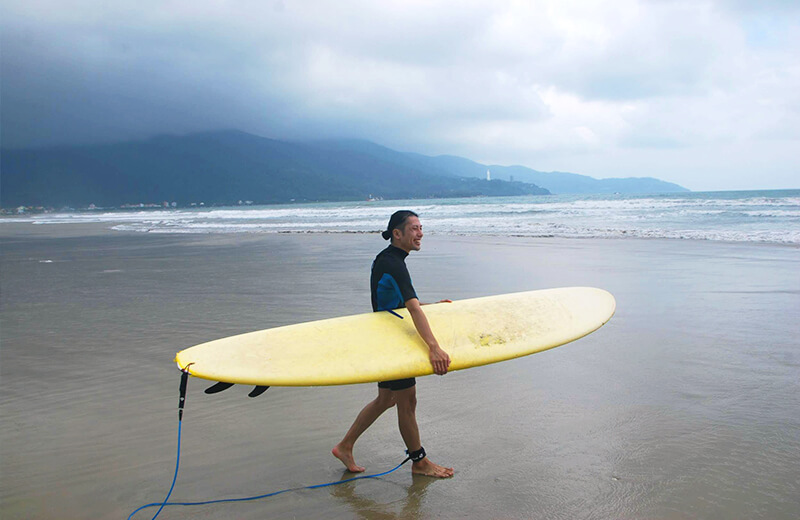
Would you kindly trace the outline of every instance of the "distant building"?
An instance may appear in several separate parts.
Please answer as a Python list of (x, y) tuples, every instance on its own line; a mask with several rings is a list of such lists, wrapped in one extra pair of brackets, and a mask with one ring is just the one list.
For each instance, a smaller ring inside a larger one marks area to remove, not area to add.
[(487, 181), (491, 181), (491, 175), (490, 170), (487, 169), (486, 175), (486, 179)]

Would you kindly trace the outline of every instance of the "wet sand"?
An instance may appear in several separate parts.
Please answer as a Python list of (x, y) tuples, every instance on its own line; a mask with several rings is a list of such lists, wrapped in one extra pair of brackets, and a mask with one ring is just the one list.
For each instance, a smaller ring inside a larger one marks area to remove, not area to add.
[[(317, 490), (299, 491), (250, 503), (168, 508), (160, 518), (667, 518), (797, 518), (800, 514), (800, 319), (800, 250), (792, 247), (661, 240), (586, 240), (428, 236), (407, 263), (422, 300), (457, 299), (529, 289), (579, 285), (601, 286), (617, 296), (618, 314), (601, 330), (568, 346), (514, 361), (418, 380), (418, 414), (423, 442), (432, 460), (456, 467), (455, 478), (445, 481), (412, 476), (406, 466), (386, 477)], [(97, 226), (1, 226), (0, 331), (2, 518), (126, 518), (137, 506), (164, 499), (174, 473), (179, 373), (172, 362), (175, 351), (214, 338), (296, 322), (369, 311), (368, 272), (372, 258), (384, 244), (377, 235), (155, 235), (112, 232)], [(254, 400), (240, 386), (210, 397), (202, 392), (208, 383), (191, 379), (183, 428), (181, 467), (173, 502), (247, 496), (343, 478), (343, 467), (329, 453), (361, 407), (376, 394), (374, 385), (313, 388), (273, 388)], [(371, 472), (388, 471), (404, 458), (394, 412), (388, 412), (358, 441), (356, 459)], [(150, 508), (134, 518), (151, 518), (156, 510)]]

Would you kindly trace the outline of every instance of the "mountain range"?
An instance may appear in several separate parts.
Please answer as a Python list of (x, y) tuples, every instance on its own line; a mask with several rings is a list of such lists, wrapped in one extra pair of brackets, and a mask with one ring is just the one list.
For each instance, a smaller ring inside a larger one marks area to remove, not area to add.
[[(455, 156), (432, 156), (395, 151), (368, 141), (342, 140), (295, 142), (275, 140), (237, 131), (219, 131), (177, 136), (159, 136), (146, 140), (109, 144), (27, 149), (3, 149), (0, 153), (0, 206), (8, 208), (18, 206), (119, 206), (124, 204), (174, 202), (181, 206), (202, 202), (208, 205), (234, 204), (243, 199), (258, 204), (297, 201), (325, 201), (362, 200), (371, 198), (398, 199), (520, 195), (558, 193), (654, 193), (688, 191), (681, 186), (650, 178), (606, 179), (600, 180), (581, 175), (557, 172), (541, 172), (521, 166), (501, 166), (485, 165)], [(486, 180), (488, 169), (493, 180)]]

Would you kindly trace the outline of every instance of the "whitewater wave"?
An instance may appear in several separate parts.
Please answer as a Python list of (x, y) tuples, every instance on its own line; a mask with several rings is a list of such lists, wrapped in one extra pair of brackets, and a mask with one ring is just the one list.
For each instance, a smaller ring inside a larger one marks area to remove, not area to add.
[(111, 229), (129, 232), (170, 233), (354, 233), (377, 232), (384, 228), (389, 215), (395, 210), (410, 208), (421, 214), (426, 233), (439, 234), (587, 238), (659, 238), (800, 244), (800, 192), (794, 190), (783, 196), (733, 196), (729, 194), (685, 194), (660, 197), (608, 196), (545, 196), (504, 198), (448, 199), (432, 201), (385, 201), (374, 203), (331, 203), (223, 208), (201, 208), (166, 210), (74, 212), (0, 218), (0, 224), (56, 225), (90, 223), (108, 224)]

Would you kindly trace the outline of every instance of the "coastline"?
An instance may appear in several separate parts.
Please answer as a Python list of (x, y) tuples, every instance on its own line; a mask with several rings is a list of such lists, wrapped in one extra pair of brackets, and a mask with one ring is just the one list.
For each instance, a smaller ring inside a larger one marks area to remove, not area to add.
[[(98, 222), (67, 224), (33, 224), (26, 222), (18, 223), (0, 223), (0, 240), (12, 240), (105, 237), (109, 238), (125, 236), (132, 237), (141, 236), (182, 238), (190, 243), (194, 238), (204, 242), (216, 240), (228, 242), (253, 242), (272, 236), (339, 236), (351, 236), (356, 235), (379, 236), (380, 231), (332, 231), (275, 231), (220, 233), (211, 232), (181, 233), (147, 232), (112, 228), (118, 223)], [(749, 242), (721, 240), (653, 237), (572, 237), (464, 233), (428, 232), (424, 235), (428, 238), (435, 237), (445, 240), (451, 239), (516, 241), (546, 241), (550, 240), (572, 242), (592, 241), (605, 242), (655, 242), (697, 244), (705, 243), (731, 246), (800, 249), (800, 243), (761, 242), (757, 241)]]

